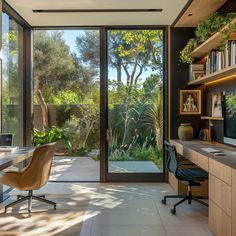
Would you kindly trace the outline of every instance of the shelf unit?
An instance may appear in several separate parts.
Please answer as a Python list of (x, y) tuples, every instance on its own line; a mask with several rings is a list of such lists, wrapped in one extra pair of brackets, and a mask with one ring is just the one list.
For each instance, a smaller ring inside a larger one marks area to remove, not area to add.
[[(228, 25), (236, 22), (236, 18), (234, 18), (230, 23), (223, 27), (221, 31), (216, 33), (203, 43), (190, 53), (190, 56), (194, 58), (202, 58), (206, 56), (211, 50), (219, 48), (221, 45), (221, 32), (225, 30), (226, 29), (230, 26)], [(236, 33), (231, 33), (230, 36), (229, 40), (236, 40)]]
[(200, 78), (189, 82), (188, 85), (200, 85), (209, 83), (213, 82), (217, 82), (223, 79), (232, 78), (236, 77), (236, 64), (233, 65), (228, 67), (227, 67), (223, 69), (210, 74), (202, 77)]
[[(236, 18), (234, 18), (231, 22), (222, 28), (221, 31), (216, 33), (190, 53), (190, 56), (197, 59), (202, 58), (209, 54), (211, 50), (219, 48), (221, 45), (221, 32), (228, 28), (230, 23), (231, 24), (236, 22)], [(217, 82), (224, 79), (235, 78), (236, 78), (236, 64), (231, 66), (230, 66), (223, 69), (202, 77), (200, 78), (189, 82), (188, 85), (201, 85), (209, 83)], [(231, 33), (229, 39), (230, 40), (236, 40), (236, 33)]]
[(206, 116), (202, 116), (201, 119), (206, 120), (214, 120), (223, 121), (224, 119), (224, 117), (212, 117)]

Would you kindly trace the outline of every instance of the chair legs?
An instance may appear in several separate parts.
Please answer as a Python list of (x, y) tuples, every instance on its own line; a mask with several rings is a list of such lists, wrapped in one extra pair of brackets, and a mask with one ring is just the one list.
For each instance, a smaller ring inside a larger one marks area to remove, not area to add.
[(56, 203), (48, 200), (46, 198), (45, 200), (45, 195), (35, 196), (33, 195), (33, 191), (31, 190), (30, 189), (27, 196), (17, 195), (17, 200), (5, 206), (5, 213), (6, 213), (8, 208), (18, 204), (24, 201), (28, 201), (28, 212), (31, 213), (32, 207), (32, 201), (33, 199), (39, 201), (52, 205), (53, 205), (55, 210), (56, 210)]
[(176, 212), (176, 207), (182, 203), (186, 201), (188, 201), (188, 204), (191, 204), (192, 202), (192, 200), (194, 200), (206, 206), (208, 206), (208, 204), (200, 200), (201, 199), (208, 199), (201, 196), (194, 196), (192, 195), (191, 186), (188, 186), (188, 191), (187, 195), (172, 195), (164, 196), (164, 197), (161, 202), (164, 204), (166, 204), (166, 199), (171, 198), (183, 198), (180, 201), (175, 204), (171, 210), (170, 210), (172, 214), (175, 214)]
[(48, 200), (44, 198), (42, 198), (38, 196), (33, 196), (33, 199), (46, 203), (54, 206), (55, 211), (56, 209), (56, 203), (52, 201)]

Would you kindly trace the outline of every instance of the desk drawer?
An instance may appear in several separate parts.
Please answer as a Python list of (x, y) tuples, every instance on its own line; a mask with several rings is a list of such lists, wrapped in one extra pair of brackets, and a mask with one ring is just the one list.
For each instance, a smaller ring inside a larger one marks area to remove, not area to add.
[(186, 148), (185, 148), (183, 152), (183, 156), (195, 164), (197, 164), (198, 160), (198, 153), (196, 151)]
[(232, 235), (236, 235), (236, 169), (232, 169), (232, 222), (235, 222), (232, 225)]
[(218, 162), (219, 161), (212, 160), (214, 159), (209, 159), (209, 173), (215, 176), (221, 180), (222, 180), (228, 184), (231, 185), (232, 178), (231, 169), (230, 167)]
[(219, 207), (212, 201), (210, 199), (209, 204), (209, 227), (214, 234), (216, 236), (230, 236), (232, 235), (231, 230), (231, 217), (229, 216)]
[(231, 208), (232, 204), (231, 201), (232, 197), (231, 192), (231, 186), (230, 186), (221, 180), (210, 174), (209, 177), (209, 196), (210, 200), (217, 204), (220, 208), (222, 208), (230, 217), (231, 215)]
[(209, 158), (199, 153), (197, 159), (197, 163), (196, 163), (199, 167), (208, 172), (209, 170), (209, 165), (208, 161), (209, 163)]

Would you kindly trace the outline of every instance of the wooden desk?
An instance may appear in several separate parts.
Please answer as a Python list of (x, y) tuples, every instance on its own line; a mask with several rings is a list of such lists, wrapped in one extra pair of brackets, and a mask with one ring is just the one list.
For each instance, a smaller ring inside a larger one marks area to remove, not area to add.
[[(236, 148), (221, 144), (217, 143), (209, 143), (196, 140), (190, 141), (170, 140), (171, 143), (176, 146), (177, 152), (187, 158), (194, 163), (209, 173), (209, 227), (216, 236), (235, 236), (236, 234), (236, 164)], [(201, 149), (204, 148), (213, 148), (218, 150), (224, 153), (224, 156), (215, 156), (211, 153), (206, 152)]]
[[(31, 157), (35, 148), (33, 147), (26, 147), (22, 148), (18, 148), (20, 149), (13, 152), (7, 152), (2, 156), (0, 156), (0, 171), (1, 171), (11, 166), (21, 162)], [(0, 182), (0, 202), (2, 202), (9, 196), (5, 196), (4, 193), (3, 186)]]

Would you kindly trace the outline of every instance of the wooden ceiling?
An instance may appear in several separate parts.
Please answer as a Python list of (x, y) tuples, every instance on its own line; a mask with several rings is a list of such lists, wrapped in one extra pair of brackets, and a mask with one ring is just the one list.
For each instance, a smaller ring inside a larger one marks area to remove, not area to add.
[(183, 14), (181, 14), (180, 18), (174, 23), (174, 27), (195, 27), (200, 23), (207, 18), (216, 11), (225, 3), (228, 1), (226, 0), (192, 0), (188, 6), (187, 4), (187, 9), (183, 9), (185, 10)]

